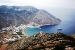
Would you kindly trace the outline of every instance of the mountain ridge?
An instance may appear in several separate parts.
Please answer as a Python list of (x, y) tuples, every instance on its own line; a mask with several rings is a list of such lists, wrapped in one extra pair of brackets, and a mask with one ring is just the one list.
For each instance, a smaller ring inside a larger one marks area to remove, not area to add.
[(58, 24), (62, 21), (59, 19), (54, 17), (54, 16), (47, 12), (48, 11), (38, 9), (32, 6), (0, 6), (0, 28), (6, 27), (12, 25), (16, 25), (17, 26), (21, 24), (26, 24), (24, 25), (31, 24), (33, 21), (34, 24), (32, 25), (37, 25), (35, 24), (40, 25), (44, 25), (48, 24), (50, 25), (57, 24)]

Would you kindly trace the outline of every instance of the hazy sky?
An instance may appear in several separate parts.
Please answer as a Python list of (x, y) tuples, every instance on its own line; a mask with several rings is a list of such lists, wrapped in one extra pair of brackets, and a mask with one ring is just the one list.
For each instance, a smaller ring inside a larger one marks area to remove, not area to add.
[(54, 8), (52, 7), (57, 8), (68, 8), (75, 9), (75, 0), (0, 0), (0, 5), (9, 5), (10, 6), (14, 5), (19, 6), (33, 6), (38, 8), (42, 8), (45, 7), (46, 8), (50, 7)]

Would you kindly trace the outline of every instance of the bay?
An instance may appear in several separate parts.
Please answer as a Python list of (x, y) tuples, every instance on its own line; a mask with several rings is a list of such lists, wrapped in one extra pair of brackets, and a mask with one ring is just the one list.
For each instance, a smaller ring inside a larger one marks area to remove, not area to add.
[[(50, 12), (52, 12), (53, 15), (55, 15), (58, 18), (62, 20), (62, 22), (59, 24), (58, 25), (45, 25), (45, 26), (42, 26), (40, 27), (41, 29), (38, 28), (27, 28), (27, 29), (25, 29), (25, 32), (28, 36), (31, 36), (37, 33), (37, 32), (42, 31), (47, 33), (56, 33), (56, 32), (61, 32), (68, 35), (75, 34), (75, 10), (73, 9), (66, 10), (65, 8), (64, 10), (60, 10), (58, 9), (58, 11), (53, 9), (53, 11), (52, 11), (52, 8)], [(57, 30), (58, 28), (62, 28), (62, 30)], [(53, 11), (55, 11), (53, 12)], [(57, 12), (56, 12), (57, 11)], [(55, 12), (55, 13), (54, 12)]]

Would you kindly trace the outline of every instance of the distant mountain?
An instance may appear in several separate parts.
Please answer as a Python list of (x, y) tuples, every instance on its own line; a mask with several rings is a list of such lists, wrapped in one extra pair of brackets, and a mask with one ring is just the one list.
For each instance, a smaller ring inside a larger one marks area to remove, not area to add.
[[(69, 46), (74, 47), (75, 45), (75, 39), (71, 37), (59, 32), (50, 34), (42, 32), (40, 32), (30, 37), (25, 38), (25, 37), (21, 39), (20, 40), (13, 43), (11, 43), (7, 46), (6, 50), (45, 50), (43, 49), (47, 50), (51, 50), (51, 48), (56, 48), (54, 47), (59, 46), (60, 50), (62, 47)], [(60, 49), (60, 47), (61, 47), (61, 48)], [(63, 50), (63, 49), (62, 48), (62, 50)]]
[(44, 10), (40, 10), (32, 6), (8, 6), (2, 5), (4, 6), (0, 6), (0, 28), (6, 27), (11, 25), (15, 25), (26, 24), (32, 24), (32, 22), (35, 26), (35, 24), (40, 25), (47, 25), (47, 24), (51, 25), (56, 24), (58, 24), (62, 21), (60, 19), (56, 18), (52, 15)]

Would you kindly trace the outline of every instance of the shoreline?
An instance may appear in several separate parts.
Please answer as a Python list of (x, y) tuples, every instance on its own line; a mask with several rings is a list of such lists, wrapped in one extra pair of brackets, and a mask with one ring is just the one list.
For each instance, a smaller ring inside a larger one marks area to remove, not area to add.
[(29, 36), (27, 35), (26, 35), (25, 31), (28, 27), (29, 28), (35, 28), (42, 29), (39, 27), (48, 26), (52, 26), (57, 25), (59, 24), (49, 25), (51, 24), (39, 25), (35, 25), (35, 26), (30, 24), (29, 26), (29, 24), (27, 25), (22, 24), (16, 27), (17, 26), (11, 26), (4, 28), (3, 27), (1, 31), (0, 29), (0, 34), (2, 31), (2, 33), (6, 31), (4, 30), (14, 30), (14, 33), (13, 34), (20, 31), (20, 30), (24, 30), (24, 31), (23, 31), (26, 36)]

